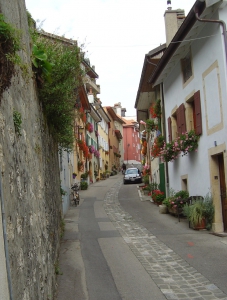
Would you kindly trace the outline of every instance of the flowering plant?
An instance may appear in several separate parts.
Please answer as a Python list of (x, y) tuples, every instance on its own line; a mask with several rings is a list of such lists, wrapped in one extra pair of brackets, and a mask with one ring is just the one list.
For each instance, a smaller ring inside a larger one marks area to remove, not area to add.
[(156, 202), (162, 202), (164, 200), (165, 196), (164, 197), (164, 192), (162, 192), (159, 190), (153, 190), (152, 193), (152, 199)]
[(153, 132), (157, 130), (158, 128), (158, 124), (155, 120), (151, 119), (148, 119), (144, 122), (146, 122), (146, 128), (147, 132)]
[(95, 136), (98, 137), (99, 135), (98, 130), (95, 130)]
[(162, 160), (167, 162), (172, 161), (181, 155), (181, 151), (183, 153), (182, 156), (186, 155), (191, 152), (193, 151), (197, 151), (198, 145), (199, 136), (195, 134), (195, 133), (194, 129), (190, 131), (183, 134), (174, 141), (167, 143), (164, 142), (163, 147), (160, 152), (160, 157), (161, 155)]
[(150, 167), (147, 165), (145, 165), (142, 170), (142, 173), (145, 175), (150, 175)]
[(160, 152), (160, 156), (162, 160), (162, 161), (167, 162), (175, 160), (179, 155), (180, 150), (179, 146), (177, 142), (171, 141), (173, 142), (167, 143), (164, 142), (163, 147)]
[(95, 152), (95, 147), (92, 145), (89, 146), (89, 151), (91, 154)]
[(98, 150), (95, 150), (94, 155), (95, 157), (99, 158), (100, 156), (100, 154)]
[(164, 144), (164, 136), (160, 135), (154, 139), (154, 142), (152, 146), (151, 147), (151, 156), (154, 158), (159, 156), (162, 148)]
[(161, 99), (157, 100), (155, 104), (153, 104), (150, 108), (150, 113), (152, 118), (160, 118), (161, 116), (161, 100), (159, 100)]
[(92, 124), (93, 123), (88, 122), (87, 124), (86, 122), (86, 128), (85, 126), (86, 130), (88, 130), (91, 134), (93, 132), (94, 128)]
[(79, 115), (81, 119), (85, 124), (86, 121), (86, 115), (82, 106), (81, 108), (80, 106), (79, 111)]
[(196, 151), (198, 147), (198, 143), (199, 137), (200, 136), (196, 135), (194, 130), (190, 130), (192, 131), (187, 132), (184, 134), (183, 134), (178, 138), (181, 151), (183, 152), (183, 155), (187, 155), (189, 152)]
[(82, 151), (85, 158), (88, 158), (89, 154), (89, 149), (85, 142), (81, 140), (76, 141), (78, 142), (78, 146), (81, 151)]

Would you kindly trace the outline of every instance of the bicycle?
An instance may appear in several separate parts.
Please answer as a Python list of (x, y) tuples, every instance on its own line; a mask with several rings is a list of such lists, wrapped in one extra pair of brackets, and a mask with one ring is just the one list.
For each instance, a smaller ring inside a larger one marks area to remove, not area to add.
[(74, 202), (75, 206), (78, 206), (80, 201), (80, 196), (78, 190), (79, 192), (80, 187), (80, 183), (78, 182), (74, 184), (73, 184), (71, 188), (72, 190), (72, 201)]

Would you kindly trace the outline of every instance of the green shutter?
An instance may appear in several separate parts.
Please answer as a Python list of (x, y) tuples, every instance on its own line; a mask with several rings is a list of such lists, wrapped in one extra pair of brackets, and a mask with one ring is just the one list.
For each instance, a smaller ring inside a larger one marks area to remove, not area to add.
[(164, 163), (160, 163), (162, 164), (159, 164), (159, 168), (160, 182), (160, 189), (163, 193), (164, 192), (166, 198), (165, 180), (165, 167)]

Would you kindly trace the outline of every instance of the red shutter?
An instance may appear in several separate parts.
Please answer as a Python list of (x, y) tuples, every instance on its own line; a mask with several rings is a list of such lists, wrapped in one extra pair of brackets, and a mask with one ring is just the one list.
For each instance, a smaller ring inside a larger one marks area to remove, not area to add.
[(185, 105), (183, 104), (182, 103), (180, 107), (181, 113), (181, 133), (185, 133), (187, 131), (186, 127), (186, 123), (185, 110)]
[(194, 95), (194, 102), (195, 116), (196, 120), (195, 121), (196, 126), (195, 127), (195, 132), (197, 135), (201, 135), (202, 133), (202, 121), (201, 106), (200, 95), (200, 91), (197, 91)]
[(172, 124), (171, 117), (169, 117), (168, 120), (168, 128), (169, 138), (169, 142), (173, 141), (172, 140)]
[(177, 124), (178, 136), (186, 132), (186, 122), (185, 111), (185, 107), (183, 103), (182, 103), (177, 110)]
[(177, 126), (177, 136), (180, 136), (182, 132), (181, 131), (181, 111), (179, 106), (176, 112), (176, 116)]

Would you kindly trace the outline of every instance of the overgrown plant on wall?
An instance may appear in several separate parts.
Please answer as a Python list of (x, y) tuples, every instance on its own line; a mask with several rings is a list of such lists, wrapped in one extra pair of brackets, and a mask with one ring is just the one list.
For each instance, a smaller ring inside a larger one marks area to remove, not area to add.
[(10, 24), (5, 21), (5, 19), (4, 15), (0, 13), (0, 99), (2, 94), (10, 85), (12, 76), (15, 74), (15, 64), (20, 64), (21, 62), (19, 55), (16, 53), (21, 49), (20, 40), (20, 32)]
[(39, 74), (41, 85), (38, 85), (39, 97), (42, 103), (48, 124), (55, 139), (61, 147), (68, 150), (73, 149), (74, 136), (73, 121), (75, 117), (75, 106), (78, 88), (82, 85), (82, 80), (81, 59), (80, 50), (76, 43), (71, 41), (67, 42), (63, 39), (62, 41), (52, 36), (46, 36), (41, 32), (37, 33), (34, 29), (32, 36), (33, 42), (33, 63), (36, 69), (40, 69)]

